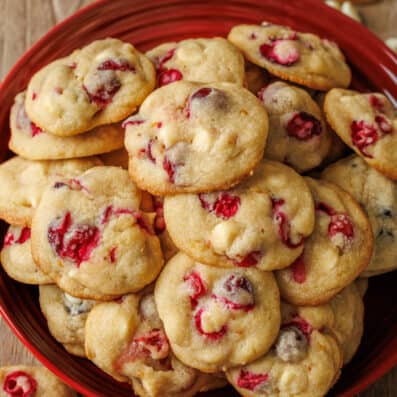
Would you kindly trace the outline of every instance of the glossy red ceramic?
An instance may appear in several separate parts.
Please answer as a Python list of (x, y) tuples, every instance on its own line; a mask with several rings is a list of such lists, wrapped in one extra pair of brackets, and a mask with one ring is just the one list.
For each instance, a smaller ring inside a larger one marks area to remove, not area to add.
[[(233, 25), (244, 23), (257, 23), (264, 20), (289, 25), (297, 30), (312, 32), (336, 41), (344, 51), (354, 71), (354, 86), (360, 90), (373, 89), (385, 92), (396, 105), (397, 97), (397, 58), (384, 44), (362, 26), (325, 5), (319, 0), (107, 0), (102, 0), (85, 8), (55, 27), (29, 50), (17, 63), (3, 82), (0, 89), (0, 159), (7, 157), (7, 142), (9, 134), (8, 115), (14, 96), (25, 87), (27, 82), (34, 72), (47, 63), (97, 39), (111, 36), (130, 41), (143, 51), (161, 43), (191, 37), (225, 36)], [(38, 307), (36, 288), (23, 285), (9, 279), (0, 268), (0, 305), (1, 313), (10, 326), (26, 346), (48, 367), (73, 387), (88, 396), (122, 397), (131, 395), (130, 387), (116, 382), (85, 360), (71, 356), (51, 337)], [(397, 363), (397, 287), (397, 272), (371, 279), (369, 291), (366, 298), (366, 318), (364, 339), (358, 354), (350, 365), (345, 368), (339, 381), (331, 392), (332, 396), (353, 396), (380, 377)], [(238, 396), (229, 388), (220, 391), (205, 393), (207, 397)], [(2, 232), (4, 236), (5, 225), (1, 224)]]

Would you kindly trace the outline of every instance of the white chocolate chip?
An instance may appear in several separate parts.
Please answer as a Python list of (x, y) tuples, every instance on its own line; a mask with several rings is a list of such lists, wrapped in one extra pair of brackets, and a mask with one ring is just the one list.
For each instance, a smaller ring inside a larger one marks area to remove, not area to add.
[(225, 306), (214, 301), (211, 301), (206, 309), (202, 314), (201, 322), (202, 328), (205, 333), (212, 333), (221, 331), (225, 324), (227, 323), (229, 315), (229, 311), (225, 307)]
[(205, 129), (202, 129), (196, 133), (193, 139), (192, 146), (195, 151), (200, 152), (209, 152), (214, 144), (214, 134), (213, 134), (209, 131)]
[(95, 301), (91, 300), (85, 300), (78, 298), (72, 296), (66, 293), (64, 293), (64, 304), (67, 309), (72, 316), (78, 315), (90, 311), (93, 306), (95, 305)]
[(216, 225), (212, 231), (211, 236), (211, 242), (213, 247), (216, 252), (224, 252), (228, 250), (237, 236), (239, 235), (240, 231), (239, 224), (232, 220), (222, 222)]

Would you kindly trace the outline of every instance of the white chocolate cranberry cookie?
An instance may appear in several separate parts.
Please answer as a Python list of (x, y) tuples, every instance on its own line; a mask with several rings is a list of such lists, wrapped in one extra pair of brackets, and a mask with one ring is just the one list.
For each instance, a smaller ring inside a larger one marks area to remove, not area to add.
[(345, 365), (351, 361), (360, 344), (364, 329), (364, 306), (361, 293), (356, 284), (357, 283), (352, 283), (338, 294), (329, 302), (334, 314), (334, 322), (332, 329), (342, 349), (344, 365)]
[(138, 114), (124, 121), (126, 128), (125, 144), (130, 156), (129, 172), (139, 187), (155, 195), (162, 195), (186, 192), (199, 192), (226, 189), (237, 183), (251, 172), (259, 162), (263, 155), (268, 129), (268, 118), (265, 110), (255, 96), (242, 87), (228, 83), (213, 83), (205, 85), (191, 82), (181, 81), (161, 88), (152, 93), (143, 103)]
[(299, 172), (307, 171), (316, 167), (320, 164), (329, 152), (332, 140), (323, 118), (321, 110), (317, 104), (305, 90), (279, 81), (264, 87), (258, 95), (269, 115), (269, 133), (265, 151), (265, 158), (283, 162), (291, 166)]
[(44, 161), (37, 161), (27, 160), (17, 156), (7, 161), (3, 162), (0, 166), (0, 218), (11, 224), (18, 225), (30, 225), (32, 220), (33, 214), (39, 203), (43, 192), (48, 185), (58, 178), (69, 177), (73, 177), (80, 174), (89, 168), (100, 165), (101, 161), (97, 158), (76, 159)]
[(100, 126), (86, 133), (75, 136), (67, 137), (61, 137), (50, 134), (46, 132), (32, 122), (26, 114), (24, 102), (25, 97), (25, 93), (21, 93), (16, 96), (14, 105), (11, 109), (10, 120), (11, 135), (9, 143), (10, 149), (22, 157), (33, 160), (41, 160), (62, 159), (84, 157), (112, 151), (123, 147), (124, 139), (124, 133), (120, 124), (115, 124)]
[(65, 347), (68, 352), (78, 356), (85, 357), (84, 342), (85, 338), (84, 335), (85, 323), (89, 312), (97, 302), (93, 300), (83, 300), (72, 296), (64, 292), (55, 285), (39, 286), (39, 301), (41, 310), (47, 321), (48, 328), (52, 336)]
[(52, 373), (46, 368), (39, 366), (25, 366), (20, 365), (16, 366), (10, 366), (0, 367), (0, 397), (48, 397), (52, 396), (61, 397), (77, 397), (77, 394), (71, 389), (63, 383)]
[(193, 397), (199, 392), (213, 388), (222, 387), (225, 383), (223, 378), (207, 374), (202, 374), (198, 371), (183, 364), (176, 358), (172, 352), (161, 321), (158, 315), (152, 292), (148, 291), (138, 295), (127, 295), (118, 301), (102, 303), (96, 306), (89, 314), (86, 325), (86, 345), (87, 356), (100, 368), (118, 380), (131, 382), (136, 394), (142, 397)]
[(149, 59), (135, 49), (131, 44), (109, 38), (102, 40), (95, 41), (83, 48), (75, 51), (70, 56), (55, 61), (42, 68), (33, 76), (28, 85), (25, 104), (28, 116), (37, 126), (49, 133), (60, 136), (72, 136), (92, 129), (98, 126), (118, 122), (133, 113), (155, 86), (155, 70)]
[(291, 81), (315, 89), (325, 91), (335, 87), (348, 87), (351, 80), (351, 72), (341, 51), (335, 43), (312, 34), (297, 32), (289, 28), (264, 22), (262, 25), (239, 25), (232, 28), (228, 36), (229, 41), (241, 50), (247, 59), (253, 63), (264, 68), (272, 74), (282, 79)]
[(314, 225), (314, 206), (310, 190), (303, 178), (291, 168), (276, 162), (263, 160), (253, 175), (231, 190), (202, 194), (182, 194), (166, 197), (164, 208), (166, 224), (171, 237), (177, 247), (199, 262), (215, 266), (238, 267), (256, 267), (262, 270), (282, 269), (290, 265), (304, 250), (304, 240), (312, 233)]
[(316, 210), (316, 222), (313, 234), (306, 240), (303, 253), (290, 267), (276, 272), (276, 276), (283, 299), (296, 305), (316, 305), (325, 303), (353, 281), (368, 266), (373, 250), (373, 237), (369, 221), (359, 205), (350, 195), (336, 185), (325, 181), (306, 178), (314, 198)]
[(254, 362), (244, 366), (231, 369), (226, 372), (226, 376), (235, 389), (244, 397), (258, 397), (262, 396), (283, 397), (323, 397), (336, 381), (339, 376), (342, 365), (342, 355), (337, 342), (330, 329), (333, 320), (332, 311), (323, 307), (315, 308), (294, 307), (286, 304), (282, 304), (282, 325), (277, 339), (271, 351)]
[(341, 139), (371, 166), (383, 174), (392, 179), (397, 179), (397, 118), (396, 111), (392, 104), (384, 95), (376, 93), (364, 94), (355, 91), (338, 89), (334, 89), (329, 92), (326, 97), (324, 106), (327, 119), (331, 126)]
[(34, 260), (44, 271), (50, 275), (61, 288), (73, 296), (90, 299), (98, 299), (98, 297), (76, 291), (67, 281), (75, 281), (88, 288), (106, 295), (117, 296), (140, 290), (155, 279), (162, 268), (163, 262), (159, 241), (153, 231), (148, 217), (139, 210), (140, 193), (128, 176), (128, 172), (117, 167), (96, 167), (74, 179), (58, 179), (47, 189), (35, 213), (32, 225), (32, 251)]
[[(180, 252), (169, 261), (156, 282), (155, 291), (156, 304), (172, 349), (177, 357), (186, 364), (205, 372), (214, 373), (238, 365), (242, 365), (256, 359), (267, 352), (276, 338), (280, 326), (279, 292), (272, 274), (254, 269), (225, 269), (200, 264)], [(176, 301), (178, 306), (175, 310)]]
[(374, 253), (370, 263), (362, 275), (366, 276), (379, 274), (387, 272), (397, 268), (397, 246), (396, 242), (397, 234), (397, 182), (389, 179), (371, 167), (359, 156), (353, 155), (345, 159), (340, 160), (323, 171), (322, 177), (327, 180), (336, 184), (352, 195), (361, 205), (367, 214), (369, 218), (374, 236)]
[(4, 238), (3, 246), (0, 254), (1, 264), (8, 275), (13, 279), (26, 284), (46, 284), (53, 283), (53, 281), (49, 276), (42, 272), (33, 260), (31, 252), (31, 232), (30, 228), (26, 226), (22, 227), (18, 226), (10, 226)]
[(159, 87), (166, 85), (179, 80), (185, 80), (205, 83), (210, 82), (228, 82), (242, 85), (244, 78), (244, 60), (243, 56), (237, 48), (224, 38), (217, 37), (207, 39), (201, 38), (184, 40), (179, 42), (164, 43), (147, 52), (146, 55), (155, 65), (157, 73), (157, 83)]

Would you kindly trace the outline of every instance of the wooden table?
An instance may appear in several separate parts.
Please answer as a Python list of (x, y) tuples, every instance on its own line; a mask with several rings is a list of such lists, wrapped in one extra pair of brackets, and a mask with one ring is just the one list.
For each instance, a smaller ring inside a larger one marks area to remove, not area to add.
[[(0, 72), (0, 79), (2, 79), (21, 54), (55, 24), (82, 7), (93, 2), (93, 0), (0, 0), (1, 19), (0, 34), (0, 51), (1, 55)], [(378, 4), (361, 7), (367, 26), (383, 38), (397, 36), (397, 0), (384, 0)], [(38, 363), (32, 355), (12, 333), (0, 317), (0, 366), (20, 363), (27, 364)], [(360, 394), (360, 397), (397, 397), (397, 367), (365, 392)]]

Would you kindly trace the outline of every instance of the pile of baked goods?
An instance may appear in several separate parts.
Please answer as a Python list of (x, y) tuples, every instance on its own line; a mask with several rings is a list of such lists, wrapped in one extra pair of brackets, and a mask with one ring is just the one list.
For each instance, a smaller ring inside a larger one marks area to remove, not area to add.
[(163, 44), (143, 54), (129, 44), (116, 39), (99, 40), (45, 66), (32, 77), (25, 92), (17, 94), (10, 118), (11, 132), (10, 149), (18, 155), (0, 165), (0, 217), (10, 224), (1, 253), (1, 263), (9, 276), (20, 282), (39, 285), (40, 305), (52, 335), (69, 353), (87, 358), (118, 381), (131, 383), (135, 394), (144, 397), (186, 397), (230, 383), (242, 396), (324, 396), (337, 380), (342, 367), (352, 359), (363, 334), (364, 300), (368, 277), (393, 270), (397, 265), (396, 230), (397, 124), (395, 108), (383, 94), (350, 91), (351, 72), (340, 49), (333, 41), (265, 22), (260, 25), (239, 25), (231, 29), (228, 38), (192, 39)]

